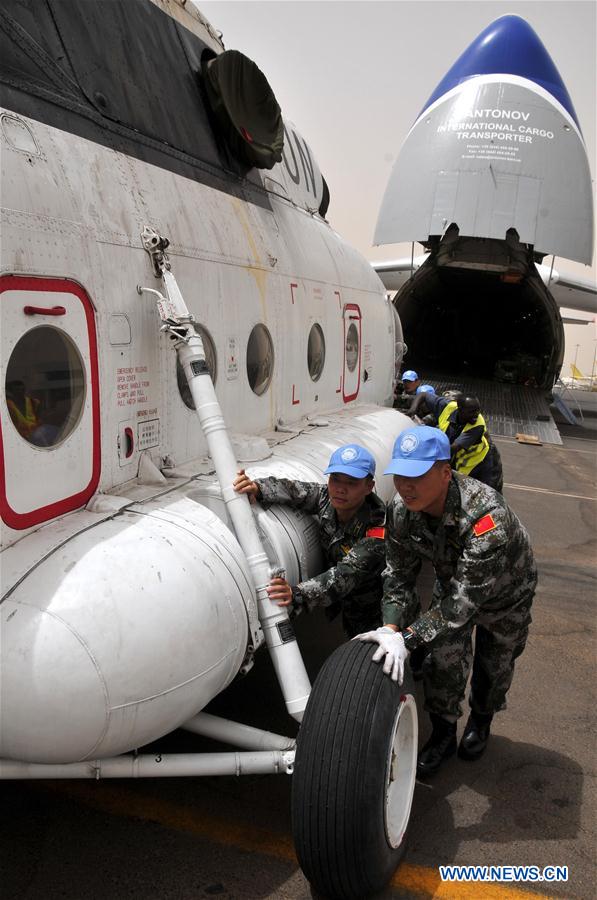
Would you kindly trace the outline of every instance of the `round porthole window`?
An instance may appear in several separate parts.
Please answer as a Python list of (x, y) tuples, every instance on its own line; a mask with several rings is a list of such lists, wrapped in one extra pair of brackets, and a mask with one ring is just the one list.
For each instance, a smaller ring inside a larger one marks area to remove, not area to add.
[[(217, 370), (216, 353), (214, 344), (210, 334), (205, 328), (195, 323), (195, 327), (201, 338), (203, 344), (207, 366), (212, 380), (216, 384)], [(191, 410), (195, 410), (195, 406), (185, 373), (177, 355), (176, 360), (176, 369), (177, 383), (180, 395), (186, 407)]]
[(354, 322), (351, 322), (346, 335), (345, 352), (346, 365), (350, 373), (354, 372), (357, 365), (359, 353), (359, 337), (357, 328)]
[(82, 413), (85, 397), (85, 372), (79, 352), (70, 337), (60, 330), (49, 326), (41, 326), (28, 331), (17, 343), (8, 362), (5, 384), (5, 397), (11, 421), (21, 437), (30, 444), (40, 448), (52, 447), (64, 441), (77, 425)]
[(273, 373), (274, 361), (274, 351), (271, 336), (267, 328), (263, 324), (258, 324), (253, 329), (250, 335), (247, 347), (247, 374), (250, 386), (255, 394), (262, 395), (270, 385)]
[(319, 380), (323, 370), (325, 359), (325, 341), (322, 329), (317, 323), (311, 327), (308, 339), (308, 348), (307, 352), (308, 358), (308, 368), (311, 379), (315, 382)]

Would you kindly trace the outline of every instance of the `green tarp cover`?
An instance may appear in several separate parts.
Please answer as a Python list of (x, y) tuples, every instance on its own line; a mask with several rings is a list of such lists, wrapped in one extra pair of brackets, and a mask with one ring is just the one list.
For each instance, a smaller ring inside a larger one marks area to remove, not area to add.
[(203, 64), (203, 73), (207, 96), (227, 145), (236, 158), (254, 167), (271, 169), (277, 162), (281, 162), (284, 137), (281, 109), (267, 80), (255, 63), (238, 51), (229, 50)]

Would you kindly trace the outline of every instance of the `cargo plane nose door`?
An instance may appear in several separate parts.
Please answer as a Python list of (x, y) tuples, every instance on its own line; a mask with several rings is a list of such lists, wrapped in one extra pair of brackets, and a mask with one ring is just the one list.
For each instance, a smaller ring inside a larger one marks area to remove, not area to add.
[(343, 316), (344, 346), (343, 381), (343, 399), (345, 403), (356, 399), (359, 390), (361, 367), (361, 314), (359, 305), (349, 303), (344, 305)]
[(89, 296), (79, 284), (64, 279), (9, 276), (0, 278), (0, 310), (2, 317), (0, 387), (0, 510), (4, 523), (15, 530), (28, 528), (85, 505), (96, 490), (100, 473), (100, 435), (98, 365), (94, 310)]

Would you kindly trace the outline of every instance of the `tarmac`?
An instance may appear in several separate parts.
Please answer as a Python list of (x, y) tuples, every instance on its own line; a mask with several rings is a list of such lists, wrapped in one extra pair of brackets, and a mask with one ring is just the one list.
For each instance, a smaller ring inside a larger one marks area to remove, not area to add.
[[(495, 718), (488, 750), (477, 763), (451, 759), (433, 779), (416, 786), (406, 854), (390, 885), (378, 898), (503, 898), (534, 897), (591, 898), (595, 896), (596, 599), (597, 447), (597, 419), (582, 429), (561, 425), (562, 444), (525, 445), (506, 437), (496, 437), (504, 465), (506, 498), (530, 531), (540, 574), (529, 641), (517, 667), (506, 710)], [(290, 778), (281, 775), (232, 778), (126, 780), (94, 782), (5, 782), (0, 785), (1, 832), (0, 879), (3, 900), (123, 900), (127, 898), (193, 900), (197, 898), (301, 900), (313, 896), (294, 855), (290, 825)], [(245, 680), (227, 690), (210, 709), (266, 729), (294, 734), (265, 652)], [(567, 882), (442, 883), (437, 866), (447, 864), (501, 866), (568, 866)], [(323, 660), (342, 639), (339, 627), (316, 614), (297, 619), (297, 636), (313, 678)], [(216, 745), (179, 731), (149, 748), (158, 752), (218, 749)], [(425, 713), (421, 713), (421, 743), (430, 731)]]

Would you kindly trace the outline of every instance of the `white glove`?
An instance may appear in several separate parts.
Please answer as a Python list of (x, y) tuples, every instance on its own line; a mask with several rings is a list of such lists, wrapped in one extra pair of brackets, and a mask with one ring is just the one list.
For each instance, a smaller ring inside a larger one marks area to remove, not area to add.
[(384, 626), (372, 631), (361, 634), (355, 637), (361, 641), (378, 643), (379, 645), (372, 658), (374, 662), (378, 662), (385, 657), (383, 668), (384, 673), (390, 676), (395, 681), (401, 686), (404, 676), (404, 664), (409, 655), (402, 634), (388, 627)]

